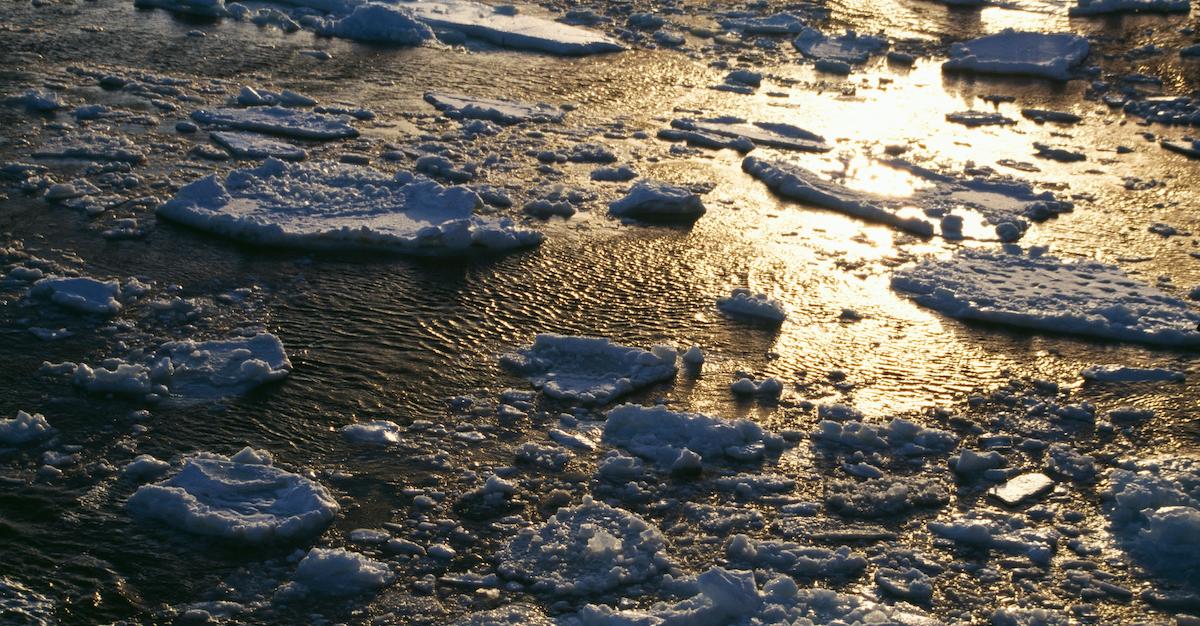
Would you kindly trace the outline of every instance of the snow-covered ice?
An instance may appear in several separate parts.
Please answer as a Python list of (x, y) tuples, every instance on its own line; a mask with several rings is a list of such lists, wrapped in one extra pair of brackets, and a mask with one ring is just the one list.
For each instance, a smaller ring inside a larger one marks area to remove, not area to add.
[(342, 427), (339, 431), (348, 441), (367, 444), (388, 445), (399, 443), (404, 431), (398, 424), (385, 420), (374, 420), (372, 421), (352, 424)]
[(895, 454), (903, 456), (923, 456), (950, 451), (957, 443), (957, 438), (948, 431), (924, 426), (902, 418), (894, 418), (888, 423), (874, 423), (855, 420), (840, 422), (826, 419), (819, 422), (813, 437), (819, 441), (842, 445), (855, 450), (869, 451), (876, 450), (889, 450)]
[(762, 293), (756, 293), (746, 288), (735, 288), (729, 296), (718, 298), (717, 307), (723, 312), (730, 315), (747, 317), (779, 323), (787, 319), (787, 310), (783, 303)]
[(1048, 564), (1054, 554), (1059, 536), (1058, 532), (1052, 529), (1029, 528), (1020, 515), (986, 515), (969, 513), (945, 522), (928, 522), (928, 528), (933, 534), (953, 541), (959, 544), (996, 550), (1005, 553), (1026, 556), (1035, 563)]
[(673, 411), (665, 407), (645, 407), (626, 403), (609, 411), (604, 427), (603, 441), (651, 461), (664, 470), (670, 470), (681, 457), (691, 453), (710, 463), (727, 462), (761, 462), (767, 449), (782, 449), (782, 440), (753, 422), (743, 419), (727, 419), (700, 414)]
[(798, 34), (804, 27), (804, 20), (799, 16), (785, 12), (767, 16), (741, 17), (731, 17), (719, 19), (720, 25), (727, 30), (740, 31), (747, 34), (779, 35)]
[(147, 160), (146, 153), (132, 141), (124, 136), (115, 136), (96, 133), (77, 133), (53, 138), (33, 150), (32, 157), (40, 159), (53, 159), (107, 162), (111, 161), (135, 164), (144, 164)]
[(499, 46), (564, 55), (577, 56), (620, 51), (625, 48), (618, 42), (595, 31), (513, 11), (503, 11), (499, 8), (467, 0), (425, 0), (404, 5), (413, 11), (418, 18), (436, 29), (458, 31), (469, 37), (478, 38)]
[(127, 509), (134, 516), (158, 521), (189, 532), (251, 543), (296, 540), (320, 531), (333, 519), (340, 507), (324, 487), (300, 475), (274, 467), (268, 454), (247, 448), (230, 458), (205, 452), (189, 458), (178, 473), (164, 481), (140, 487), (127, 501)]
[(303, 586), (305, 591), (320, 595), (353, 595), (376, 589), (390, 583), (394, 576), (387, 564), (370, 558), (362, 554), (338, 548), (329, 549), (312, 548), (299, 563), (292, 581)]
[(219, 397), (239, 394), (266, 383), (282, 380), (290, 373), (292, 366), (281, 341), (272, 333), (260, 333), (254, 336), (204, 341), (188, 340), (163, 344), (158, 353), (169, 357), (170, 364), (169, 385), (172, 393), (194, 398)]
[(475, 193), (463, 187), (446, 188), (426, 178), (402, 171), (391, 177), (369, 167), (322, 163), (290, 164), (270, 158), (260, 167), (230, 172), (222, 182), (215, 174), (187, 185), (156, 210), (162, 217), (244, 242), (312, 249), (371, 250), (423, 255), (462, 253), (471, 249), (506, 250), (540, 244), (541, 234), (515, 226), (509, 220), (478, 217), (473, 211), (481, 202)]
[(248, 108), (234, 108), (200, 109), (192, 112), (191, 118), (198, 123), (214, 126), (312, 140), (331, 140), (357, 137), (359, 133), (344, 117), (282, 107), (252, 107)]
[(979, 320), (1047, 331), (1089, 335), (1109, 339), (1181, 346), (1200, 344), (1200, 314), (1186, 302), (1130, 278), (1120, 268), (1093, 261), (1067, 261), (1043, 254), (1038, 249), (1022, 252), (966, 249), (947, 259), (929, 259), (895, 273), (892, 280), (893, 289), (910, 296), (918, 303), (955, 318)]
[(415, 15), (408, 7), (369, 2), (357, 6), (350, 14), (335, 20), (325, 20), (320, 23), (317, 31), (324, 35), (365, 42), (398, 45), (418, 45), (434, 38), (434, 33), (426, 24), (416, 19)]
[(5, 418), (0, 419), (0, 445), (11, 446), (22, 445), (43, 439), (53, 434), (54, 430), (42, 414), (32, 414), (18, 410), (14, 418), (9, 419)]
[(44, 297), (58, 305), (81, 313), (111, 316), (121, 312), (122, 306), (118, 299), (121, 295), (120, 284), (114, 280), (103, 281), (85, 277), (46, 277), (35, 282), (30, 292), (31, 296)]
[(307, 158), (307, 152), (303, 148), (284, 142), (276, 140), (253, 133), (222, 131), (215, 131), (210, 134), (211, 139), (219, 145), (227, 149), (235, 157), (245, 159), (263, 159), (269, 157), (293, 161), (299, 161)]
[(551, 594), (588, 596), (605, 592), (621, 586), (647, 581), (665, 571), (670, 563), (666, 554), (666, 540), (658, 529), (633, 513), (585, 497), (581, 505), (561, 508), (540, 527), (522, 529), (497, 555), (498, 571), (502, 576), (529, 584), (534, 592)]
[(585, 404), (604, 404), (630, 392), (673, 377), (678, 369), (676, 349), (666, 346), (655, 346), (649, 351), (620, 345), (603, 338), (539, 334), (532, 346), (519, 351), (502, 355), (501, 363), (513, 371), (529, 378), (533, 385), (552, 398)]
[(888, 46), (887, 40), (881, 37), (868, 35), (861, 35), (849, 30), (842, 35), (828, 36), (813, 28), (804, 28), (793, 42), (794, 47), (807, 57), (818, 60), (831, 61), (853, 65), (865, 63), (871, 55), (882, 53)]
[(1008, 29), (998, 33), (963, 42), (953, 44), (949, 51), (950, 58), (943, 65), (944, 70), (964, 71), (978, 73), (1020, 75), (1066, 80), (1070, 78), (1072, 69), (1081, 64), (1089, 53), (1088, 39), (1069, 33), (1048, 33), (1025, 32)]
[(1180, 382), (1186, 379), (1185, 372), (1163, 368), (1142, 368), (1111, 364), (1086, 367), (1079, 374), (1086, 380), (1101, 382)]
[(1185, 13), (1190, 10), (1190, 0), (1078, 0), (1077, 4), (1069, 8), (1069, 16), (1080, 16), (1103, 15), (1117, 13), (1171, 13), (1180, 12)]
[(913, 477), (898, 477), (886, 476), (862, 481), (848, 480), (827, 481), (825, 497), (827, 505), (833, 510), (845, 515), (857, 517), (887, 517), (903, 514), (915, 508), (941, 506), (949, 501), (949, 493), (936, 479)]
[(657, 181), (642, 180), (634, 184), (625, 196), (609, 204), (609, 210), (613, 215), (631, 218), (693, 221), (704, 215), (706, 210), (699, 195), (687, 188), (671, 185)]
[(506, 100), (482, 98), (436, 92), (424, 93), (424, 99), (437, 109), (459, 118), (484, 120), (505, 125), (511, 125), (526, 121), (539, 122), (561, 122), (566, 114), (564, 110), (545, 104), (530, 104)]
[(864, 555), (844, 546), (834, 549), (801, 545), (790, 542), (768, 540), (756, 541), (742, 533), (733, 537), (726, 546), (726, 555), (731, 565), (775, 570), (781, 573), (808, 578), (844, 579), (855, 577), (865, 569), (868, 563)]
[(1115, 469), (1110, 473), (1102, 494), (1114, 534), (1146, 566), (1163, 573), (1187, 576), (1194, 573), (1200, 560), (1200, 463), (1185, 457), (1180, 458), (1137, 462), (1128, 469)]

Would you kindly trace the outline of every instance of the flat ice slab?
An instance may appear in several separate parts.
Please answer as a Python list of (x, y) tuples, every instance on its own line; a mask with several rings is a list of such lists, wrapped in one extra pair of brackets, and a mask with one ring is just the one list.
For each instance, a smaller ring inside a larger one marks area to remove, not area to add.
[(649, 351), (620, 345), (603, 338), (539, 334), (531, 347), (501, 356), (501, 364), (529, 378), (533, 385), (552, 398), (586, 404), (604, 404), (632, 391), (673, 377), (677, 370), (675, 349), (667, 346), (655, 346)]
[(433, 181), (401, 170), (393, 177), (367, 167), (328, 163), (292, 164), (269, 158), (262, 166), (230, 172), (222, 182), (215, 174), (187, 185), (157, 209), (159, 216), (243, 242), (313, 249), (368, 250), (424, 255), (463, 253), (472, 249), (507, 250), (541, 243), (540, 233), (516, 227), (509, 220), (484, 218), (473, 214), (480, 201), (475, 193), (463, 187), (444, 187)]
[(676, 119), (670, 123), (673, 128), (688, 131), (694, 131), (724, 137), (746, 139), (756, 145), (810, 152), (827, 152), (832, 148), (824, 143), (825, 139), (821, 136), (801, 128), (783, 123), (756, 122), (751, 124), (740, 122), (713, 120)]
[(993, 488), (988, 492), (990, 496), (1009, 506), (1017, 506), (1041, 497), (1051, 490), (1054, 485), (1054, 481), (1043, 473), (1028, 473), (1014, 477), (1002, 485)]
[(801, 17), (788, 13), (779, 13), (769, 16), (747, 17), (732, 17), (719, 19), (718, 21), (722, 27), (728, 30), (738, 31), (748, 34), (778, 35), (797, 34), (804, 28), (804, 21)]
[(252, 337), (205, 341), (201, 342), (191, 341), (170, 342), (161, 347), (160, 352), (170, 357), (171, 365), (170, 386), (172, 393), (194, 398), (205, 397), (221, 397), (240, 394), (260, 385), (280, 380), (288, 376), (292, 368), (281, 341), (273, 334), (261, 333)]
[(1167, 13), (1180, 12), (1187, 13), (1190, 9), (1190, 0), (1079, 0), (1077, 4), (1069, 8), (1069, 16), (1085, 16), (1135, 12), (1140, 13)]
[(604, 442), (621, 447), (638, 456), (652, 461), (664, 470), (671, 469), (686, 452), (708, 461), (761, 462), (768, 442), (778, 443), (775, 437), (753, 422), (743, 419), (732, 420), (698, 414), (673, 411), (664, 407), (645, 407), (626, 403), (608, 412), (603, 435)]
[(262, 159), (270, 157), (293, 161), (305, 160), (307, 153), (303, 148), (254, 133), (226, 131), (215, 131), (210, 134), (210, 138), (219, 145), (225, 148), (237, 158), (248, 159)]
[(1085, 380), (1100, 382), (1180, 382), (1186, 379), (1185, 373), (1181, 371), (1162, 368), (1141, 368), (1118, 365), (1099, 365), (1082, 369), (1080, 373)]
[(1040, 254), (1037, 250), (1026, 252), (997, 252), (967, 249), (948, 259), (929, 259), (909, 268), (897, 271), (892, 280), (892, 288), (911, 297), (918, 303), (955, 318), (985, 321), (1048, 331), (1088, 335), (1109, 339), (1175, 346), (1200, 346), (1200, 315), (1188, 303), (1128, 277), (1119, 267), (1086, 261), (1071, 262)]
[(1009, 29), (999, 33), (953, 44), (949, 51), (950, 59), (943, 64), (943, 70), (952, 70), (982, 73), (1033, 76), (1061, 80), (1069, 79), (1072, 68), (1081, 64), (1088, 54), (1089, 46), (1087, 39), (1070, 33), (1041, 33), (1016, 31)]
[(544, 104), (529, 104), (505, 100), (481, 98), (433, 92), (427, 92), (423, 98), (440, 111), (462, 118), (486, 120), (505, 125), (511, 125), (526, 121), (541, 122), (561, 122), (566, 114), (560, 109)]
[(59, 306), (82, 313), (110, 316), (118, 314), (123, 306), (116, 300), (121, 294), (120, 284), (114, 280), (102, 281), (85, 277), (47, 277), (36, 281), (30, 291), (31, 295), (45, 297)]
[(584, 596), (602, 593), (620, 586), (646, 581), (664, 571), (669, 565), (665, 552), (666, 542), (660, 531), (635, 514), (585, 497), (583, 503), (574, 507), (560, 509), (540, 527), (522, 529), (498, 554), (498, 572), (505, 577), (530, 584), (534, 592)]
[(122, 136), (112, 136), (96, 133), (80, 133), (51, 139), (33, 151), (32, 156), (39, 159), (58, 159), (108, 162), (112, 161), (139, 164), (145, 163), (147, 159), (145, 152), (140, 149), (130, 140)]
[(465, 0), (447, 0), (429, 1), (422, 0), (400, 5), (413, 11), (418, 18), (436, 29), (452, 30), (504, 47), (543, 52), (559, 55), (578, 56), (620, 51), (625, 48), (616, 41), (594, 31), (553, 21), (549, 19), (516, 13), (502, 12), (491, 6)]
[(867, 35), (861, 35), (849, 30), (838, 36), (828, 36), (813, 28), (805, 28), (793, 42), (794, 47), (807, 57), (818, 60), (837, 61), (850, 64), (858, 64), (865, 63), (871, 55), (883, 52), (889, 46), (885, 38)]
[(134, 516), (159, 521), (184, 531), (251, 543), (295, 540), (320, 531), (332, 520), (339, 509), (338, 504), (324, 487), (300, 475), (272, 467), (269, 454), (246, 449), (232, 457), (202, 453), (188, 459), (179, 473), (161, 482), (142, 486), (127, 501), (127, 509)]
[(699, 195), (686, 188), (671, 185), (657, 181), (641, 180), (634, 184), (627, 195), (609, 204), (609, 211), (616, 216), (644, 219), (693, 221), (704, 215), (706, 210)]
[(210, 110), (204, 109), (194, 111), (191, 115), (192, 119), (199, 123), (228, 128), (312, 140), (328, 140), (357, 137), (359, 133), (343, 117), (280, 107), (252, 107), (250, 108), (223, 108)]
[(318, 31), (324, 35), (371, 43), (399, 45), (418, 45), (434, 37), (432, 30), (417, 18), (408, 8), (377, 3), (366, 3), (358, 6), (348, 15), (337, 20), (321, 21)]
[(789, 163), (768, 161), (751, 156), (743, 160), (742, 169), (764, 183), (775, 192), (788, 198), (867, 220), (881, 223), (922, 236), (931, 236), (935, 230), (931, 222), (915, 217), (903, 217), (879, 204), (871, 197), (823, 179), (809, 170)]

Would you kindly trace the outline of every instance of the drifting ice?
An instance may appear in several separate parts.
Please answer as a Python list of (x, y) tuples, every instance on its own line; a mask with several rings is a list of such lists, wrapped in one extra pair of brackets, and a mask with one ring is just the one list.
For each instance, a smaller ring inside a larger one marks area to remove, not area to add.
[(994, 74), (1022, 75), (1062, 80), (1069, 80), (1071, 69), (1080, 64), (1088, 56), (1089, 46), (1087, 39), (1068, 33), (1053, 33), (1049, 34), (1008, 30), (964, 42), (953, 44), (949, 51), (950, 59), (943, 64), (943, 69)]
[(540, 334), (531, 347), (501, 356), (501, 364), (528, 378), (550, 398), (586, 404), (604, 404), (632, 391), (673, 377), (677, 370), (675, 349), (667, 346), (655, 346), (649, 351), (619, 345), (602, 338)]

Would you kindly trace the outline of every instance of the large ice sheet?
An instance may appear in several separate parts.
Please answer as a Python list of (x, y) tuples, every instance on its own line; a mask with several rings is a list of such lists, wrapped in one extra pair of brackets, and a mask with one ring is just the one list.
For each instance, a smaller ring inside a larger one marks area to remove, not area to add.
[(620, 43), (594, 31), (553, 21), (548, 19), (506, 11), (502, 12), (490, 6), (467, 0), (421, 0), (400, 5), (412, 10), (418, 18), (437, 29), (453, 30), (500, 46), (562, 55), (577, 56), (620, 51), (625, 49)]
[(620, 447), (638, 456), (652, 461), (662, 469), (672, 469), (681, 459), (693, 455), (710, 462), (761, 462), (768, 446), (778, 448), (782, 446), (782, 441), (753, 422), (743, 419), (727, 419), (700, 414), (673, 411), (665, 407), (647, 407), (631, 404), (624, 404), (608, 412), (603, 435), (604, 442)]
[(1069, 79), (1072, 68), (1079, 65), (1088, 56), (1089, 46), (1087, 39), (1070, 33), (1041, 33), (1016, 31), (1008, 29), (999, 33), (953, 44), (949, 51), (950, 59), (943, 64), (943, 69), (983, 73), (1033, 76), (1061, 80)]
[(328, 140), (357, 137), (359, 133), (343, 117), (280, 107), (251, 107), (249, 108), (236, 108), (202, 109), (194, 111), (191, 116), (196, 122), (222, 127), (313, 140)]
[(768, 161), (751, 156), (744, 159), (742, 165), (743, 170), (760, 180), (775, 192), (789, 198), (863, 219), (882, 223), (921, 236), (931, 236), (934, 230), (933, 224), (923, 219), (914, 217), (902, 217), (895, 212), (879, 204), (869, 196), (825, 180), (809, 170), (789, 163)]
[(220, 455), (202, 453), (188, 459), (180, 472), (164, 481), (140, 487), (127, 501), (127, 509), (134, 516), (156, 520), (185, 531), (250, 543), (295, 540), (321, 531), (334, 517), (340, 507), (324, 487), (300, 475), (282, 470), (271, 465), (270, 455), (247, 448), (231, 458)]
[(552, 398), (587, 404), (604, 404), (632, 391), (673, 377), (677, 370), (675, 349), (667, 346), (655, 346), (649, 351), (620, 345), (603, 338), (538, 334), (533, 345), (528, 348), (501, 356), (501, 364), (529, 378), (533, 384)]
[(1089, 335), (1109, 339), (1175, 346), (1200, 345), (1200, 315), (1188, 303), (1130, 278), (1118, 267), (1090, 261), (1072, 262), (1041, 254), (1036, 250), (1025, 252), (966, 249), (947, 259), (930, 259), (896, 272), (892, 280), (893, 289), (910, 296), (918, 303), (955, 318), (979, 320), (1047, 331)]
[(433, 92), (427, 92), (423, 98), (438, 110), (463, 118), (485, 120), (505, 125), (511, 125), (526, 121), (541, 122), (561, 122), (565, 114), (563, 110), (543, 104), (529, 104), (505, 100), (478, 98), (467, 96)]
[(583, 503), (573, 507), (560, 509), (540, 527), (522, 529), (497, 555), (499, 573), (507, 578), (515, 579), (531, 585), (533, 591), (547, 594), (584, 596), (602, 593), (620, 586), (646, 581), (664, 571), (670, 564), (665, 554), (666, 542), (660, 531), (637, 515), (585, 497)]
[(270, 158), (257, 168), (232, 171), (222, 182), (215, 174), (187, 185), (157, 209), (162, 217), (244, 242), (314, 249), (369, 250), (424, 255), (461, 253), (472, 249), (507, 250), (541, 243), (541, 233), (519, 228), (506, 219), (483, 218), (473, 213), (480, 202), (476, 193), (461, 187), (446, 188), (426, 178), (402, 171), (391, 177), (371, 168), (328, 163), (292, 164)]

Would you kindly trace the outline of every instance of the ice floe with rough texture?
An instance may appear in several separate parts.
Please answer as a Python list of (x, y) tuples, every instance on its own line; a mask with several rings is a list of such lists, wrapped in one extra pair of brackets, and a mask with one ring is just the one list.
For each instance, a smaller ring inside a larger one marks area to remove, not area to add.
[(727, 30), (739, 31), (748, 34), (779, 35), (798, 34), (804, 29), (804, 18), (785, 12), (768, 16), (748, 17), (734, 17), (722, 18), (718, 20), (719, 24)]
[[(293, 580), (294, 584), (303, 586), (303, 590), (313, 594), (334, 596), (358, 594), (379, 588), (391, 582), (393, 575), (387, 564), (367, 557), (359, 553), (337, 548), (332, 549), (312, 548), (298, 564)], [(302, 591), (294, 587), (288, 590), (294, 593)]]
[(375, 420), (367, 422), (352, 424), (342, 427), (339, 431), (348, 441), (367, 444), (388, 445), (399, 443), (404, 431), (398, 424), (385, 420)]
[(563, 110), (546, 104), (530, 104), (505, 100), (481, 98), (434, 92), (428, 92), (423, 95), (425, 100), (439, 110), (452, 117), (484, 120), (506, 125), (511, 125), (526, 121), (539, 122), (561, 122), (566, 114)]
[(813, 546), (805, 546), (790, 542), (776, 541), (756, 541), (742, 533), (733, 537), (726, 546), (726, 555), (731, 565), (773, 570), (795, 576), (810, 578), (844, 579), (857, 576), (865, 569), (868, 563), (864, 555), (854, 552), (844, 545), (834, 550)]
[(1101, 382), (1179, 382), (1185, 380), (1186, 376), (1182, 371), (1163, 368), (1142, 368), (1117, 365), (1098, 365), (1082, 369), (1080, 375), (1086, 380)]
[(17, 96), (12, 96), (5, 99), (4, 103), (11, 106), (22, 107), (32, 112), (47, 113), (60, 109), (66, 106), (56, 93), (30, 89)]
[(270, 157), (293, 161), (299, 161), (307, 158), (307, 153), (303, 148), (253, 133), (220, 131), (215, 131), (209, 134), (213, 141), (226, 149), (237, 158), (248, 159), (262, 159)]
[(760, 319), (772, 322), (783, 322), (787, 317), (787, 311), (783, 303), (762, 293), (757, 293), (745, 288), (735, 288), (729, 296), (718, 298), (717, 307), (726, 314)]
[(949, 50), (949, 59), (943, 65), (943, 69), (981, 73), (1031, 76), (1062, 80), (1070, 79), (1072, 69), (1082, 63), (1089, 53), (1088, 39), (1069, 33), (1042, 33), (1008, 30), (964, 42), (954, 43)]
[(260, 385), (280, 380), (288, 376), (292, 368), (282, 343), (274, 334), (260, 333), (251, 337), (200, 341), (188, 340), (163, 344), (158, 353), (169, 357), (169, 386), (172, 393), (194, 398), (219, 397), (240, 394)]
[(529, 584), (532, 591), (539, 593), (586, 596), (606, 592), (621, 586), (643, 582), (652, 579), (667, 569), (669, 561), (665, 553), (666, 542), (660, 531), (637, 515), (585, 497), (579, 506), (561, 508), (540, 527), (522, 529), (497, 555), (497, 570), (502, 576)]
[(147, 454), (143, 454), (138, 456), (121, 470), (124, 477), (137, 481), (142, 481), (156, 478), (167, 472), (170, 468), (170, 464)]
[(660, 469), (676, 471), (694, 469), (693, 462), (761, 462), (767, 450), (781, 450), (784, 444), (779, 437), (762, 429), (759, 425), (744, 419), (727, 419), (695, 413), (677, 412), (661, 406), (653, 407), (626, 404), (608, 411), (604, 428), (603, 441), (654, 462)]
[(794, 47), (807, 57), (821, 61), (830, 61), (853, 65), (865, 63), (871, 55), (883, 52), (888, 46), (887, 40), (881, 37), (866, 35), (861, 35), (849, 30), (838, 36), (828, 36), (813, 28), (805, 28), (793, 42)]
[(178, 473), (164, 481), (140, 487), (127, 501), (127, 509), (134, 516), (158, 521), (185, 531), (251, 543), (295, 540), (319, 532), (334, 518), (340, 507), (324, 487), (300, 475), (273, 467), (269, 453), (246, 448), (232, 457), (205, 453), (188, 458)]
[(838, 444), (857, 450), (883, 450), (890, 449), (893, 453), (903, 456), (923, 456), (950, 451), (957, 443), (957, 439), (951, 432), (934, 428), (930, 428), (902, 418), (894, 418), (886, 424), (864, 422), (855, 420), (842, 422), (830, 420), (821, 420), (812, 436), (819, 441)]
[(1185, 13), (1190, 10), (1190, 0), (1078, 0), (1077, 4), (1069, 8), (1069, 16), (1082, 16), (1101, 15), (1117, 13), (1169, 13), (1180, 12)]
[(320, 34), (363, 42), (411, 46), (433, 39), (435, 33), (424, 23), (417, 20), (415, 14), (407, 7), (370, 2), (357, 6), (350, 14), (335, 20), (324, 20), (319, 23), (317, 30)]
[(499, 46), (564, 55), (577, 56), (620, 51), (624, 49), (621, 44), (597, 32), (535, 16), (519, 14), (511, 5), (507, 10), (467, 0), (424, 0), (403, 5), (413, 11), (418, 18), (436, 29), (457, 31), (469, 37), (480, 39)]
[(735, 118), (717, 118), (704, 120), (682, 119), (672, 120), (671, 125), (674, 129), (749, 141), (751, 145), (745, 150), (758, 145), (809, 152), (827, 152), (832, 148), (825, 143), (824, 137), (801, 128), (786, 123), (758, 122), (750, 124)]
[(844, 515), (859, 517), (881, 517), (899, 515), (920, 507), (934, 507), (946, 504), (949, 500), (949, 492), (935, 479), (928, 478), (883, 476), (862, 481), (846, 480), (837, 480), (826, 482), (825, 502), (831, 509)]
[(657, 181), (641, 180), (635, 184), (625, 196), (609, 204), (609, 210), (613, 215), (641, 219), (694, 221), (705, 214), (706, 210), (699, 195), (687, 188), (671, 185)]
[(250, 108), (236, 108), (202, 109), (192, 112), (191, 117), (198, 123), (241, 130), (312, 140), (330, 140), (357, 137), (359, 133), (344, 117), (281, 107), (252, 107)]
[(958, 544), (996, 550), (1004, 553), (1026, 556), (1035, 563), (1048, 564), (1053, 556), (1059, 536), (1058, 532), (1052, 529), (1042, 529), (1028, 528), (1021, 516), (993, 516), (987, 517), (974, 514), (967, 514), (946, 522), (928, 522), (928, 528), (933, 534), (953, 541)]
[(1188, 303), (1130, 278), (1120, 268), (1092, 261), (1067, 261), (1041, 254), (1041, 250), (997, 252), (967, 249), (947, 259), (928, 259), (914, 266), (896, 271), (892, 280), (893, 289), (910, 296), (918, 303), (956, 318), (986, 321), (1047, 331), (1089, 335), (1109, 339), (1184, 346), (1200, 344), (1200, 315)]
[(102, 281), (85, 277), (46, 277), (35, 282), (30, 292), (32, 296), (46, 298), (58, 305), (81, 313), (111, 316), (120, 312), (122, 305), (117, 299), (121, 296), (121, 285), (115, 280)]
[(655, 346), (649, 351), (620, 345), (603, 338), (539, 334), (532, 346), (516, 352), (502, 355), (501, 362), (504, 366), (530, 379), (533, 385), (552, 398), (586, 404), (604, 404), (632, 391), (672, 378), (678, 369), (676, 349), (666, 346)]
[(57, 159), (107, 162), (111, 161), (142, 165), (147, 159), (145, 152), (137, 147), (135, 143), (123, 136), (112, 136), (95, 133), (78, 133), (76, 134), (53, 138), (33, 150), (32, 157), (40, 159)]
[(514, 226), (509, 220), (484, 218), (473, 214), (480, 201), (475, 193), (463, 187), (443, 187), (434, 181), (402, 171), (392, 177), (368, 167), (326, 163), (292, 164), (270, 158), (258, 168), (231, 171), (222, 182), (215, 174), (187, 185), (156, 210), (161, 217), (244, 242), (315, 249), (371, 250), (424, 255), (460, 253), (473, 249), (506, 250), (540, 244), (541, 234)]
[(0, 445), (14, 446), (26, 444), (46, 438), (53, 434), (54, 430), (42, 414), (31, 414), (18, 410), (15, 417), (11, 419), (0, 419)]
[(1102, 494), (1114, 533), (1130, 552), (1150, 568), (1160, 572), (1184, 576), (1196, 572), (1200, 557), (1200, 462), (1185, 458), (1156, 461), (1142, 461), (1127, 469), (1116, 469), (1111, 472)]
[(931, 236), (934, 231), (933, 223), (917, 217), (905, 217), (879, 204), (875, 198), (823, 179), (809, 170), (789, 163), (769, 161), (750, 156), (743, 160), (742, 169), (764, 183), (768, 188), (785, 197), (870, 221), (886, 224), (920, 236)]

